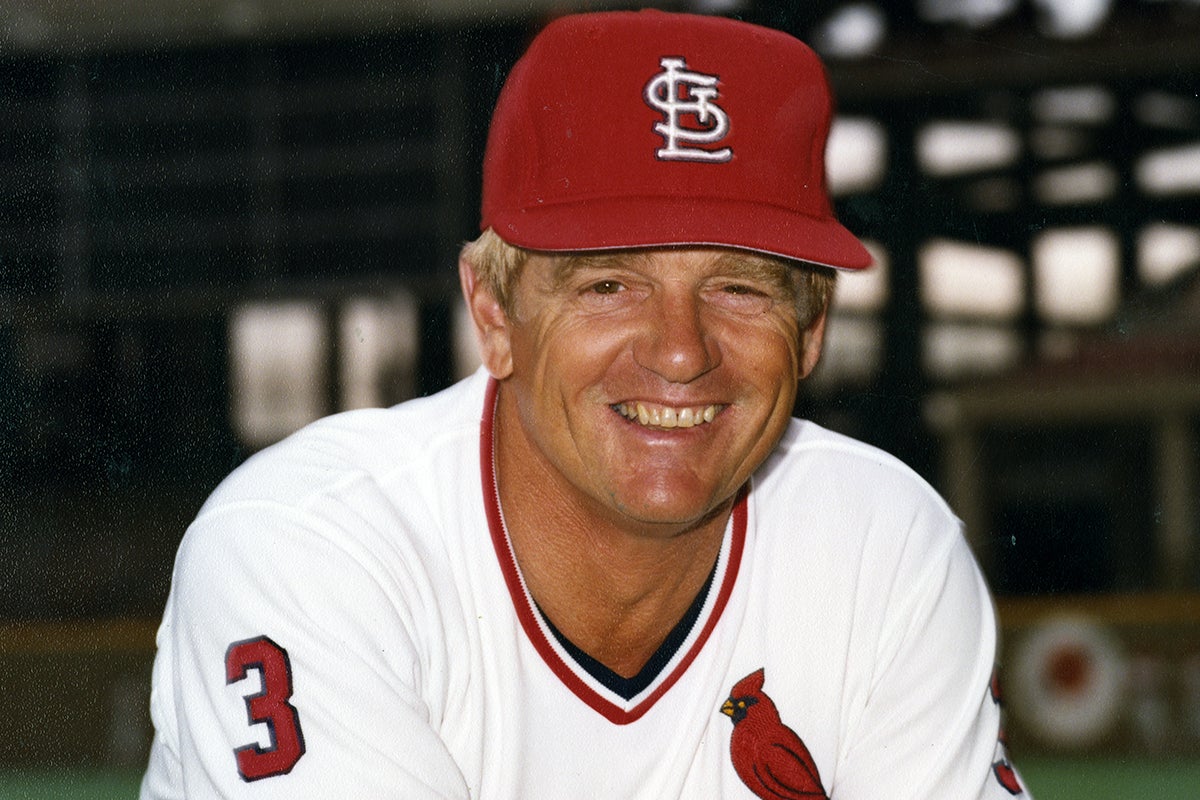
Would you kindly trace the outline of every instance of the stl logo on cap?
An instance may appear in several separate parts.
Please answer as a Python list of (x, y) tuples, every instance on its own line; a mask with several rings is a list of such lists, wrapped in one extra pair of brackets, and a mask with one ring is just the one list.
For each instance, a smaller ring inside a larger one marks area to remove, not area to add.
[[(694, 145), (715, 145), (728, 134), (729, 122), (726, 112), (714, 102), (718, 95), (718, 76), (689, 71), (682, 57), (662, 57), (659, 62), (663, 69), (652, 77), (644, 87), (644, 98), (646, 103), (663, 114), (667, 121), (654, 124), (654, 131), (663, 137), (665, 146), (656, 151), (656, 156), (662, 160), (711, 162), (718, 163), (732, 160), (732, 148), (708, 149)], [(682, 125), (683, 115), (692, 115), (698, 124), (695, 128)]]

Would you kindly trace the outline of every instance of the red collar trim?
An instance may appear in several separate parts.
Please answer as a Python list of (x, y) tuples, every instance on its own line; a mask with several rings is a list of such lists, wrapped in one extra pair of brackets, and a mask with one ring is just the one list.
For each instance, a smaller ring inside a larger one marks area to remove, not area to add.
[(580, 677), (582, 669), (567, 663), (551, 644), (538, 620), (538, 614), (528, 593), (516, 562), (502, 516), (495, 476), (493, 422), (499, 383), (493, 378), (488, 381), (480, 433), (480, 467), (483, 484), (485, 509), (492, 543), (518, 618), (528, 639), (552, 672), (581, 700), (611, 722), (623, 725), (639, 720), (680, 679), (705, 645), (725, 609), (737, 577), (744, 548), (747, 524), (747, 489), (740, 492), (732, 513), (732, 531), (728, 551), (728, 563), (717, 591), (717, 597), (702, 625), (699, 635), (693, 639), (682, 659), (678, 660), (668, 675), (654, 684), (654, 688), (634, 706), (626, 708), (616, 704), (597, 692)]

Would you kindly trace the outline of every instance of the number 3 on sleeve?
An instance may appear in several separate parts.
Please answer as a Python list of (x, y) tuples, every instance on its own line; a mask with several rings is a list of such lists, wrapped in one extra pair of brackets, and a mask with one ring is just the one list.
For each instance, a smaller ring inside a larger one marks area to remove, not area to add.
[(297, 710), (289, 702), (293, 692), (290, 661), (286, 651), (265, 635), (256, 638), (233, 643), (228, 648), (225, 660), (227, 684), (245, 679), (249, 670), (258, 670), (262, 681), (262, 691), (245, 697), (249, 724), (266, 723), (271, 743), (265, 749), (256, 743), (234, 749), (239, 773), (244, 780), (249, 782), (290, 772), (306, 750)]

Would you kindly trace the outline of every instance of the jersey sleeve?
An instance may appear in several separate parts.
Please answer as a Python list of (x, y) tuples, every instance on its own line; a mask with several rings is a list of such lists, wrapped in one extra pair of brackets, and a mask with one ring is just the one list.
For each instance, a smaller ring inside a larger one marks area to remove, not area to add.
[(995, 613), (988, 590), (955, 520), (929, 522), (946, 534), (922, 540), (921, 545), (905, 549), (891, 587), (878, 587), (886, 592), (886, 611), (869, 690), (848, 751), (844, 753), (833, 795), (838, 800), (872, 800), (883, 794), (894, 800), (997, 800), (1028, 797), (1005, 752), (999, 703), (994, 688), (996, 637)]
[(188, 531), (177, 558), (171, 594), (158, 636), (151, 705), (155, 734), (149, 766), (142, 783), (141, 800), (264, 798), (296, 800), (337, 797), (428, 799), (469, 797), (465, 779), (436, 730), (435, 713), (422, 698), (422, 654), (412, 630), (421, 624), (404, 587), (364, 550), (347, 547), (320, 519), (289, 508), (247, 504), (202, 516)]

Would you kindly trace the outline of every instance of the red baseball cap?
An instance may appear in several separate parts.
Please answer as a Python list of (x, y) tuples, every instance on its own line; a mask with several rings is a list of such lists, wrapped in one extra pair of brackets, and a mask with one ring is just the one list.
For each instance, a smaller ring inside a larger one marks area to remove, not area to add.
[(834, 216), (825, 185), (824, 152), (834, 105), (823, 66), (809, 47), (785, 33), (731, 19), (648, 10), (568, 15), (546, 25), (511, 71), (493, 115), (484, 161), (481, 230), (490, 227), (509, 244), (543, 251), (574, 251), (676, 245), (717, 245), (751, 250), (843, 269), (859, 269), (871, 265), (869, 252)]

